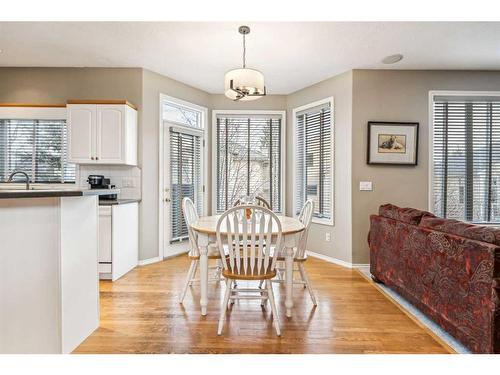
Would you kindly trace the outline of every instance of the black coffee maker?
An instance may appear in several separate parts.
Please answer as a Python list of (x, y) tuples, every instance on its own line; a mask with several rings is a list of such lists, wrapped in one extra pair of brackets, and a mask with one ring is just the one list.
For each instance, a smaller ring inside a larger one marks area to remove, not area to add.
[[(102, 175), (89, 175), (87, 181), (90, 185), (90, 189), (114, 189), (116, 185), (111, 185), (110, 183), (110, 179), (106, 178)], [(113, 194), (109, 194), (99, 195), (99, 199), (102, 200), (115, 200), (117, 199), (117, 195), (118, 194), (114, 193)]]

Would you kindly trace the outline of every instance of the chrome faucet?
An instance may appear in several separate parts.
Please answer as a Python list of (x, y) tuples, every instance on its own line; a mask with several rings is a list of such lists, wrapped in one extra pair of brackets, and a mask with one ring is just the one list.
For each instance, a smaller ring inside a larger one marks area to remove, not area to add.
[(17, 174), (21, 174), (25, 176), (26, 178), (26, 190), (29, 190), (30, 188), (30, 186), (29, 177), (27, 173), (22, 171), (13, 171), (8, 178), (7, 182), (12, 182), (12, 178)]

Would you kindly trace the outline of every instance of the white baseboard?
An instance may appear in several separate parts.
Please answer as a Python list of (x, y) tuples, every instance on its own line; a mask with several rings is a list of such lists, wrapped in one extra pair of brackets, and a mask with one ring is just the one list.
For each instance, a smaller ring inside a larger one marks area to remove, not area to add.
[(307, 254), (311, 256), (328, 262), (348, 268), (355, 268), (366, 267), (370, 265), (368, 264), (364, 264), (352, 263), (348, 262), (332, 257), (309, 251), (308, 249)]
[(168, 255), (163, 258), (165, 260), (167, 259), (176, 257), (180, 255), (189, 253), (189, 250), (183, 249), (179, 251)]
[(163, 260), (161, 257), (153, 257), (155, 258), (150, 258), (138, 261), (138, 265), (141, 266), (147, 265), (159, 262)]
[[(352, 263), (348, 262), (332, 257), (310, 251), (306, 251), (308, 255), (328, 262), (348, 268), (354, 268), (369, 267), (369, 264), (364, 264)], [(168, 256), (164, 258), (160, 257), (156, 257), (142, 260), (139, 260), (138, 265), (141, 266), (147, 265), (159, 262), (165, 259), (175, 257), (183, 253), (186, 253), (186, 250), (178, 253)]]

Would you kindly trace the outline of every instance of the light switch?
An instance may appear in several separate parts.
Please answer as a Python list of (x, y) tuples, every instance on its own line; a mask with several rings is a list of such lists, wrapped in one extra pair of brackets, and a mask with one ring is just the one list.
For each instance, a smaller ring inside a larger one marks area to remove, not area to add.
[(359, 186), (359, 190), (362, 191), (371, 191), (373, 190), (372, 186), (372, 182), (370, 181), (360, 181)]

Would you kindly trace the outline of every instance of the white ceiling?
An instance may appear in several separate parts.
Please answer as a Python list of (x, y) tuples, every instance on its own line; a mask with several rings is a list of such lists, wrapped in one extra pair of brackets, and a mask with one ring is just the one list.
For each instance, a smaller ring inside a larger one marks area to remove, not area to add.
[[(268, 94), (287, 94), (345, 71), (358, 68), (419, 69), (467, 69), (500, 70), (500, 23), (414, 22), (380, 23), (334, 22), (293, 23), (289, 22), (260, 23), (244, 22), (225, 23), (191, 22), (67, 22), (15, 23), (2, 22), (0, 28), (0, 66), (104, 67), (143, 67), (212, 93), (222, 93), (224, 72), (241, 65), (241, 36), (237, 31), (238, 25), (245, 24), (251, 26), (251, 33), (247, 38), (247, 66), (261, 70), (265, 75)], [(385, 65), (380, 62), (384, 57), (396, 53), (404, 54), (404, 60), (393, 65)]]

